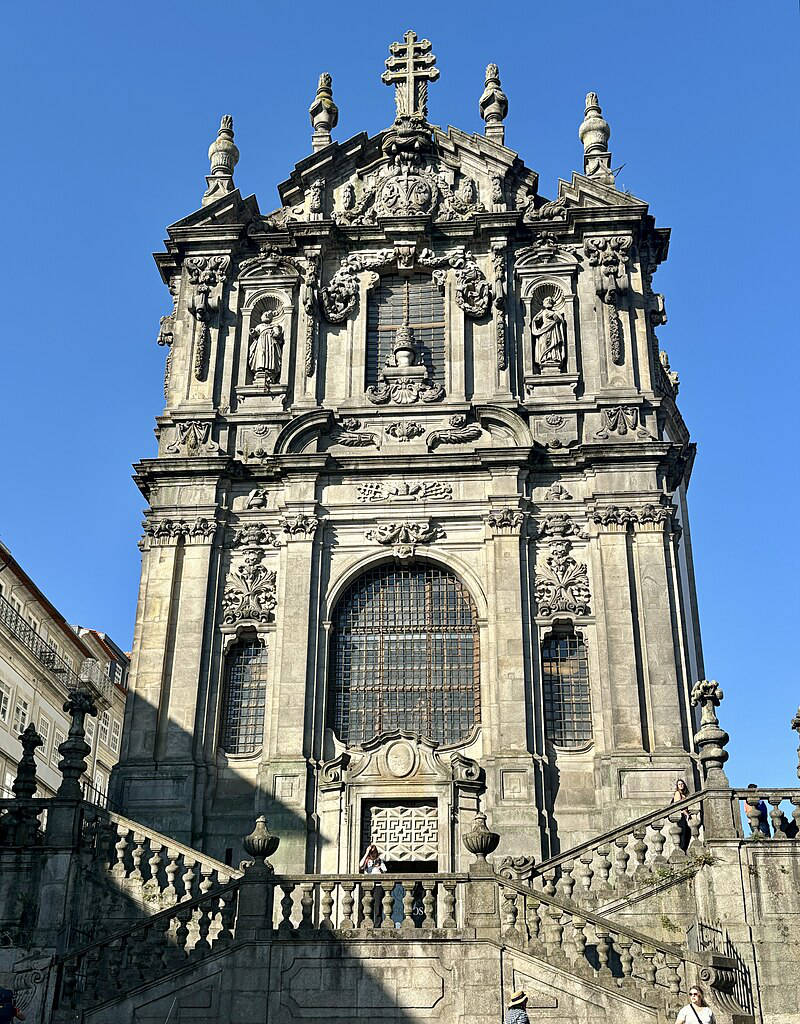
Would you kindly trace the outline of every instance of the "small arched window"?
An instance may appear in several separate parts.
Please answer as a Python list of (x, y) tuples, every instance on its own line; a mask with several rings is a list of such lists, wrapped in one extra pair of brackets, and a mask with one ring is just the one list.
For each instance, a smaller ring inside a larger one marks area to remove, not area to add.
[(593, 740), (589, 672), (586, 645), (581, 637), (570, 633), (555, 633), (542, 642), (541, 657), (546, 738), (555, 745), (569, 748), (583, 746)]
[(330, 724), (342, 742), (360, 744), (384, 732), (401, 729), (444, 744), (465, 741), (480, 720), (479, 647), (476, 609), (469, 593), (454, 574), (442, 568), (418, 564), (405, 567), (381, 565), (358, 578), (344, 594), (335, 611), (332, 642)]
[(417, 363), (423, 363), (431, 379), (443, 380), (445, 328), (444, 297), (430, 276), (422, 274), (394, 275), (383, 275), (369, 294), (367, 318), (367, 350), (366, 354), (367, 384), (375, 384), (386, 362), (390, 359), (397, 329), (405, 323), (413, 328), (415, 345), (418, 352)]
[(236, 644), (229, 652), (226, 658), (225, 679), (220, 735), (220, 746), (226, 753), (243, 755), (257, 753), (262, 748), (266, 700), (267, 678), (267, 649), (261, 642), (256, 640), (246, 640)]

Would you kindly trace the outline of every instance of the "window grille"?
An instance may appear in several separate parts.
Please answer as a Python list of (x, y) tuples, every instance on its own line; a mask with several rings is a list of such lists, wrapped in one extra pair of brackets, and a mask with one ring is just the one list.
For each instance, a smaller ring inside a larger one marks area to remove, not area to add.
[(381, 566), (359, 577), (344, 595), (336, 610), (333, 641), (330, 719), (337, 736), (345, 743), (361, 743), (387, 730), (402, 729), (444, 744), (465, 740), (480, 717), (479, 644), (476, 609), (468, 592), (452, 573), (436, 567), (413, 565), (409, 567)]
[(406, 323), (413, 328), (415, 345), (418, 353), (417, 362), (423, 364), (431, 378), (439, 380), (443, 379), (445, 330), (444, 297), (429, 276), (419, 274), (382, 276), (369, 295), (367, 318), (367, 384), (374, 384), (391, 354), (397, 328)]
[(263, 743), (263, 732), (266, 702), (267, 672), (267, 648), (258, 641), (246, 641), (236, 645), (227, 657), (220, 743), (221, 748), (229, 754), (251, 754), (259, 751)]
[(552, 636), (542, 642), (542, 670), (546, 736), (553, 744), (565, 747), (579, 747), (592, 740), (591, 706), (588, 662), (585, 642), (573, 634)]

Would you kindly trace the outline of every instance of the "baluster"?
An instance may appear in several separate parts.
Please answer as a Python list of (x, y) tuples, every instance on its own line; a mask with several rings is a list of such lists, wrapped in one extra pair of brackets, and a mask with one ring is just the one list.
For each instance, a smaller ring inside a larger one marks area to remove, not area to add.
[(797, 828), (796, 837), (800, 838), (800, 796), (794, 796), (790, 798), (794, 808), (792, 815), (795, 824)]
[(415, 881), (405, 880), (401, 883), (403, 888), (402, 904), (403, 914), (403, 919), (401, 923), (401, 929), (407, 931), (412, 930), (416, 927), (413, 916), (414, 904), (414, 897)]
[(610, 848), (605, 844), (598, 847), (597, 852), (598, 856), (597, 863), (597, 873), (600, 879), (600, 887), (606, 891), (609, 887), (609, 879), (611, 867), (611, 863), (609, 856)]
[(584, 964), (586, 956), (585, 951), (587, 940), (585, 932), (587, 923), (585, 919), (577, 915), (573, 914), (572, 919), (573, 939), (575, 950), (575, 959), (578, 964)]
[(387, 883), (382, 883), (381, 889), (382, 893), (381, 901), (382, 905), (382, 915), (381, 930), (395, 930), (395, 924), (392, 919), (393, 905), (394, 901), (392, 887)]
[(543, 872), (544, 885), (543, 890), (545, 895), (552, 896), (556, 895), (556, 887), (555, 882), (556, 868), (549, 868)]
[(599, 969), (598, 973), (602, 975), (610, 975), (610, 970), (608, 966), (609, 960), (610, 945), (609, 940), (609, 929), (597, 925), (595, 929), (597, 940), (597, 950), (599, 965)]
[(198, 913), (196, 921), (198, 936), (192, 951), (192, 955), (199, 957), (210, 951), (211, 947), (208, 937), (212, 922), (212, 909), (213, 901), (205, 901), (197, 907)]
[(617, 836), (614, 841), (615, 849), (615, 857), (614, 872), (615, 884), (617, 888), (627, 887), (630, 880), (627, 873), (630, 856), (627, 849), (629, 836), (625, 835)]
[(671, 852), (669, 856), (669, 861), (673, 863), (683, 862), (686, 858), (686, 854), (681, 845), (682, 827), (681, 823), (683, 815), (681, 811), (669, 814), (667, 827), (669, 835), (671, 847)]
[(512, 937), (516, 936), (516, 923), (518, 914), (517, 901), (517, 893), (513, 890), (508, 888), (504, 888), (502, 893), (503, 897), (503, 905), (501, 910), (503, 919), (504, 929), (504, 935), (511, 931)]
[(125, 865), (126, 851), (129, 845), (126, 837), (130, 834), (130, 830), (118, 824), (117, 828), (118, 840), (114, 845), (115, 853), (115, 863), (111, 869), (111, 873), (114, 878), (118, 880), (124, 879), (126, 875), (126, 869)]
[(648, 987), (653, 988), (656, 986), (656, 980), (657, 968), (655, 962), (656, 952), (652, 947), (642, 946), (641, 953), (643, 961), (643, 970), (645, 982)]
[(64, 963), (61, 981), (61, 1001), (70, 1007), (74, 1009), (76, 990), (76, 984), (78, 972), (78, 962), (74, 959), (69, 959)]
[(551, 956), (556, 957), (563, 955), (562, 947), (564, 926), (562, 924), (563, 911), (560, 907), (553, 905), (549, 905), (547, 909), (547, 916), (549, 920), (548, 934), (546, 938), (546, 945)]
[(301, 911), (301, 919), (298, 930), (305, 934), (313, 930), (314, 887), (314, 882), (301, 882), (301, 897), (300, 901)]
[(771, 809), (769, 813), (772, 826), (774, 839), (784, 839), (788, 838), (785, 833), (783, 827), (784, 817), (780, 807), (782, 797), (769, 796), (766, 801), (771, 805)]
[(99, 993), (99, 982), (101, 974), (101, 954), (100, 947), (94, 946), (87, 951), (84, 961), (85, 967), (84, 984), (85, 990), (96, 998)]
[(332, 880), (325, 880), (320, 883), (321, 893), (321, 907), (322, 919), (319, 926), (321, 930), (328, 931), (332, 931), (334, 926), (332, 920), (332, 913), (334, 901), (332, 894), (336, 883)]
[(370, 881), (365, 879), (361, 884), (361, 919), (360, 928), (367, 930), (371, 930), (375, 928), (374, 915), (374, 907), (375, 881)]
[(174, 905), (177, 901), (177, 893), (175, 885), (175, 878), (178, 871), (178, 859), (180, 855), (178, 851), (167, 847), (167, 854), (168, 861), (165, 868), (167, 883), (166, 887), (162, 895), (162, 900), (165, 908)]
[(233, 891), (229, 891), (220, 900), (220, 921), (221, 927), (214, 946), (228, 946), (234, 941), (234, 928), (236, 913), (236, 904), (237, 894)]
[(189, 925), (193, 916), (193, 909), (188, 907), (181, 907), (179, 904), (176, 916), (178, 923), (175, 930), (175, 936), (176, 952), (179, 954), (178, 959), (183, 962), (188, 955), (187, 947), (190, 933)]
[(636, 877), (646, 872), (645, 864), (645, 860), (648, 849), (645, 839), (646, 835), (646, 827), (640, 826), (632, 830), (632, 835), (634, 836), (633, 853), (636, 862), (633, 874)]
[(581, 882), (587, 895), (591, 889), (594, 872), (592, 868), (592, 864), (594, 856), (594, 851), (590, 850), (584, 852), (579, 858), (584, 870), (582, 875)]
[(651, 844), (653, 852), (650, 863), (651, 868), (655, 866), (660, 867), (666, 865), (666, 860), (662, 853), (666, 841), (663, 833), (664, 821), (660, 820), (651, 823), (652, 835), (651, 840)]
[(561, 865), (561, 875), (558, 887), (559, 893), (565, 900), (572, 900), (572, 896), (575, 885), (575, 880), (573, 876), (574, 866), (574, 861), (568, 860)]
[(689, 848), (691, 851), (695, 844), (700, 844), (701, 815), (699, 806), (696, 810), (689, 810), (689, 819), (690, 841)]
[(341, 882), (341, 896), (342, 918), (338, 927), (342, 930), (353, 930), (355, 926), (353, 919), (354, 895), (355, 883), (351, 881)]
[(455, 913), (456, 895), (455, 897), (456, 883), (452, 881), (445, 881), (442, 883), (443, 891), (443, 901), (444, 917), (442, 924), (442, 928), (457, 928)]
[(632, 974), (633, 956), (631, 952), (631, 948), (633, 944), (633, 940), (628, 937), (619, 935), (616, 940), (616, 944), (619, 949), (619, 954), (621, 963), (623, 978), (628, 979), (632, 978)]
[(134, 831), (133, 835), (134, 847), (132, 854), (132, 870), (129, 876), (130, 880), (142, 880), (141, 862), (144, 851), (144, 835)]
[(212, 887), (213, 883), (211, 875), (214, 873), (214, 868), (208, 865), (201, 864), (200, 872), (201, 874), (201, 881), (199, 887), (199, 892), (201, 896), (206, 895)]
[(194, 869), (197, 863), (195, 858), (187, 856), (184, 859), (185, 868), (182, 879), (183, 887), (183, 894), (181, 899), (188, 900), (194, 897), (194, 885), (196, 876)]
[(761, 836), (760, 829), (760, 810), (758, 806), (759, 795), (753, 795), (752, 799), (754, 803), (748, 803), (746, 799), (744, 805), (745, 812), (750, 828), (752, 835)]
[(526, 897), (526, 923), (531, 943), (541, 944), (541, 923), (539, 915), (539, 909), (542, 903), (534, 896)]
[(666, 976), (667, 986), (671, 994), (675, 996), (679, 994), (681, 988), (680, 979), (678, 968), (681, 964), (681, 960), (670, 956), (666, 956), (667, 978)]
[(122, 965), (121, 961), (123, 948), (121, 941), (118, 939), (108, 943), (108, 950), (107, 971), (109, 983), (109, 990), (113, 992), (119, 990), (120, 983), (122, 976)]
[(281, 910), (281, 919), (278, 926), (278, 931), (279, 935), (283, 935), (292, 934), (293, 930), (291, 918), (293, 907), (293, 894), (295, 887), (295, 882), (280, 883), (280, 888), (284, 895), (280, 902)]
[[(151, 840), (150, 847), (151, 854), (148, 860), (149, 876), (143, 887), (143, 895), (146, 902), (151, 903), (160, 903), (161, 887), (159, 876), (159, 870), (162, 863), (161, 851), (164, 847), (161, 843)], [(160, 905), (157, 909), (162, 909)]]
[(422, 884), (424, 889), (423, 904), (424, 917), (422, 923), (422, 928), (429, 929), (435, 928), (436, 924), (435, 919), (435, 880), (423, 880)]

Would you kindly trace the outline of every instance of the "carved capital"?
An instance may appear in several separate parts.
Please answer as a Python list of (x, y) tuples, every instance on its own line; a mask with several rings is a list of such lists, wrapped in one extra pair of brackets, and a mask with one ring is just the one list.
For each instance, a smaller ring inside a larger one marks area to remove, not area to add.
[(592, 515), (593, 521), (601, 527), (605, 532), (616, 533), (626, 533), (629, 526), (637, 521), (637, 516), (631, 509), (614, 505), (609, 505), (595, 510)]
[(485, 518), (487, 524), (495, 535), (507, 535), (520, 533), (525, 520), (525, 515), (521, 510), (508, 507), (491, 510)]
[(319, 524), (319, 520), (316, 516), (301, 513), (291, 517), (284, 517), (281, 521), (283, 532), (287, 535), (289, 540), (309, 540), (313, 538)]
[(171, 544), (176, 544), (181, 540), (186, 544), (211, 543), (215, 537), (217, 525), (215, 520), (204, 517), (199, 517), (193, 520), (156, 519), (148, 517), (143, 523), (144, 534), (139, 543), (139, 548), (143, 551), (155, 546), (163, 546)]
[(638, 511), (635, 529), (642, 532), (668, 532), (673, 529), (675, 508), (671, 506), (647, 504)]

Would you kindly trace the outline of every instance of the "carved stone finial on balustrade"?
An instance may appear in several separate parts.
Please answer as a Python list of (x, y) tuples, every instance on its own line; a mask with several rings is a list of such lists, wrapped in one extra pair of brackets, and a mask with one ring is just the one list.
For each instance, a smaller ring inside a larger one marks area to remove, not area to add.
[(56, 794), (57, 798), (72, 800), (81, 800), (82, 794), (79, 780), (87, 769), (86, 758), (92, 750), (85, 740), (85, 719), (87, 715), (97, 717), (98, 711), (93, 695), (86, 689), (77, 689), (72, 692), (62, 707), (71, 719), (68, 737), (58, 748), (61, 758), (58, 767), (62, 775), (62, 781)]
[(498, 144), (504, 145), (504, 120), (508, 112), (508, 100), (506, 94), (502, 91), (498, 68), (497, 64), (491, 63), (486, 67), (485, 88), (479, 100), (480, 117), (485, 121), (485, 136)]
[(313, 129), (312, 140), (312, 148), (314, 152), (322, 149), (331, 143), (331, 133), (338, 123), (338, 108), (333, 100), (332, 91), (332, 78), (329, 73), (325, 72), (320, 75), (316, 94), (308, 111)]
[(207, 189), (202, 198), (202, 206), (208, 205), (224, 195), (233, 192), (235, 188), (233, 177), (234, 169), (239, 159), (239, 151), (234, 141), (233, 119), (232, 115), (227, 114), (222, 116), (217, 138), (211, 145), (208, 152), (210, 163), (210, 174), (206, 177)]
[(729, 782), (722, 767), (730, 755), (724, 748), (729, 740), (729, 734), (720, 728), (715, 709), (719, 706), (723, 698), (723, 692), (715, 680), (699, 680), (691, 691), (691, 702), (693, 706), (701, 705), (700, 727), (694, 737), (707, 785), (713, 788), (727, 787)]
[(470, 868), (472, 874), (492, 874), (492, 869), (486, 859), (498, 846), (500, 839), (499, 834), (490, 830), (487, 825), (486, 813), (478, 812), (475, 817), (472, 829), (461, 837), (465, 847), (475, 858)]
[[(791, 728), (798, 732), (798, 736), (800, 739), (800, 708), (799, 706), (797, 712), (791, 721)], [(800, 744), (797, 749), (798, 757), (797, 773), (799, 779), (800, 777)]]
[(280, 843), (280, 838), (270, 833), (267, 824), (267, 818), (262, 814), (256, 821), (253, 831), (242, 839), (243, 846), (248, 854), (254, 858), (254, 863), (249, 870), (259, 873), (274, 873), (274, 868), (267, 858), (274, 854)]
[(25, 800), (33, 798), (36, 788), (36, 766), (34, 753), (37, 748), (43, 746), (44, 742), (31, 722), (18, 737), (23, 749), (23, 755), (18, 765), (15, 779), (12, 788), (16, 799)]
[(585, 115), (579, 129), (579, 138), (584, 148), (584, 175), (613, 187), (615, 182), (611, 167), (611, 155), (607, 147), (611, 132), (608, 123), (603, 117), (596, 93), (591, 92), (586, 95)]

